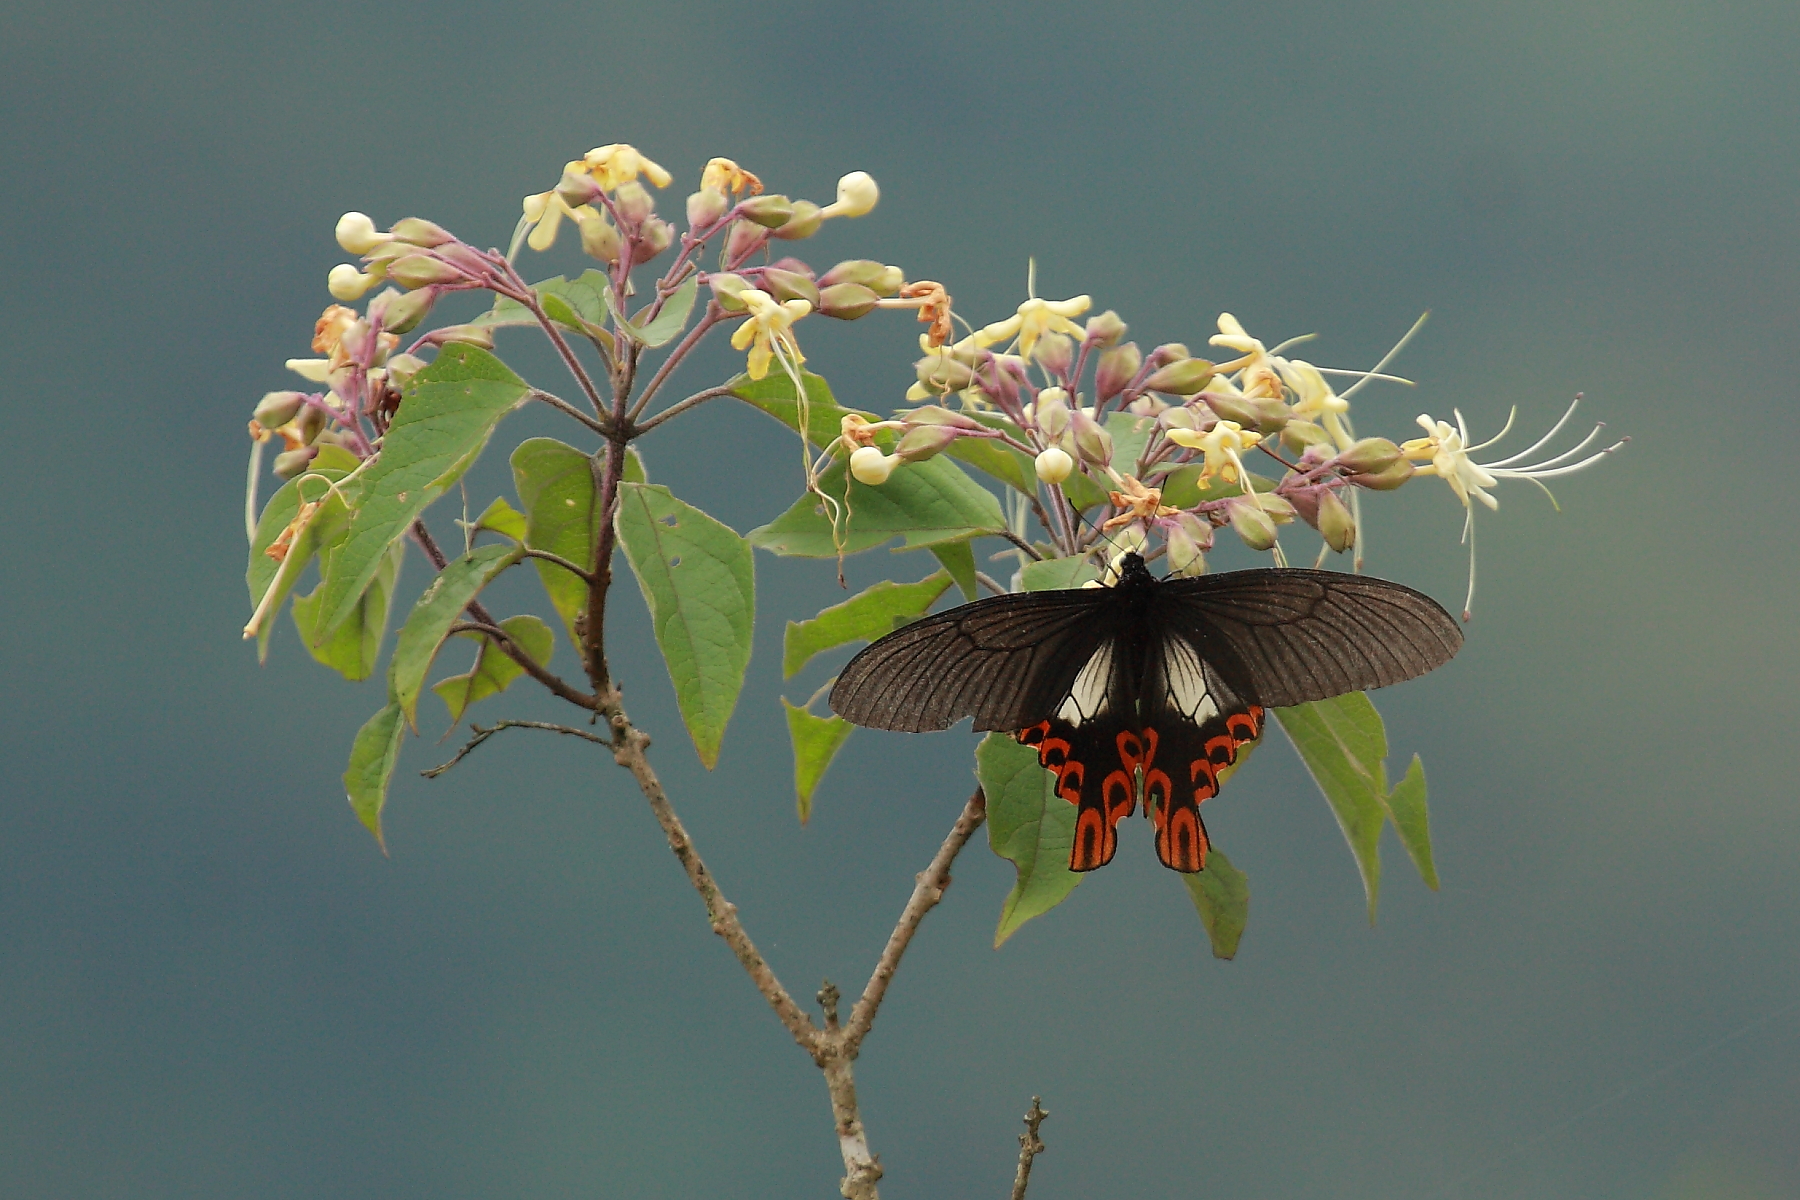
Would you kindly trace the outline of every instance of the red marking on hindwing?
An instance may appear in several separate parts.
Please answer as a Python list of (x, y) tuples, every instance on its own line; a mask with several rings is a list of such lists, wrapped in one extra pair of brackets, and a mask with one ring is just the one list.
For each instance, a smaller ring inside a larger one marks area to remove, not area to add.
[(1163, 865), (1180, 872), (1193, 873), (1204, 869), (1209, 842), (1196, 806), (1184, 805), (1171, 809), (1164, 820), (1159, 820), (1156, 841), (1158, 856)]
[(1108, 863), (1116, 850), (1116, 832), (1097, 808), (1084, 808), (1078, 814), (1070, 866), (1075, 871), (1093, 870)]

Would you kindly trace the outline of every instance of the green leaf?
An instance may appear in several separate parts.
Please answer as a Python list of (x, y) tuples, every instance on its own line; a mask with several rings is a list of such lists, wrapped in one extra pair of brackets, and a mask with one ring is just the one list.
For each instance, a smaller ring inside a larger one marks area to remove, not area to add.
[(754, 565), (751, 547), (729, 527), (673, 496), (666, 487), (626, 483), (622, 485), (617, 525), (620, 544), (647, 601), (656, 635), (675, 688), (678, 705), (703, 764), (710, 769), (716, 764), (722, 737), (741, 690), (751, 650), (754, 615)]
[[(505, 690), (524, 673), (524, 668), (483, 635), (465, 630), (461, 635), (479, 643), (475, 663), (469, 673), (445, 678), (433, 686), (433, 690), (447, 705), (453, 727), (470, 706), (480, 700)], [(554, 636), (549, 626), (536, 616), (520, 615), (503, 620), (499, 625), (538, 665), (547, 665), (554, 647)]]
[[(1039, 483), (1035, 473), (1035, 459), (995, 438), (963, 437), (957, 439), (946, 448), (945, 452), (1024, 494), (1036, 497)], [(1016, 436), (1021, 436), (1008, 421), (1004, 426)], [(982, 424), (997, 425), (992, 420)]]
[(1098, 579), (1098, 572), (1086, 556), (1042, 560), (1026, 564), (1021, 573), (1022, 589), (1027, 592), (1078, 588), (1090, 581)]
[(1366, 894), (1370, 921), (1374, 923), (1380, 884), (1379, 837), (1386, 818), (1385, 731), (1378, 713), (1363, 693), (1357, 692), (1329, 699), (1276, 710), (1276, 716), (1333, 811), (1356, 860)]
[(791, 678), (818, 653), (853, 642), (876, 640), (924, 614), (952, 582), (947, 572), (941, 570), (912, 584), (881, 581), (848, 600), (822, 610), (814, 619), (787, 623), (784, 636), (783, 678)]
[(1249, 895), (1247, 876), (1233, 865), (1221, 851), (1213, 849), (1207, 853), (1205, 870), (1194, 873), (1182, 873), (1181, 877), (1206, 931), (1215, 957), (1229, 960), (1235, 956), (1246, 923)]
[(434, 362), (413, 377), (376, 461), (363, 472), (360, 498), (343, 543), (332, 560), (321, 589), (316, 636), (328, 635), (350, 613), (377, 570), (389, 546), (406, 533), (413, 520), (466, 470), (485, 445), (499, 419), (523, 401), (528, 386), (493, 355), (467, 344), (444, 345)]
[(1136, 474), (1137, 463), (1156, 428), (1156, 420), (1151, 417), (1142, 417), (1126, 412), (1113, 412), (1106, 417), (1105, 426), (1113, 441), (1112, 468), (1122, 474)]
[[(771, 416), (797, 433), (800, 426), (793, 382), (784, 372), (774, 371), (760, 380), (751, 380), (748, 375), (740, 375), (728, 384), (734, 395)], [(809, 440), (822, 450), (840, 436), (842, 417), (854, 411), (867, 419), (874, 420), (873, 414), (839, 407), (823, 377), (802, 371), (801, 378), (809, 405)]]
[(451, 626), (462, 617), (465, 608), (490, 580), (523, 558), (523, 548), (515, 544), (479, 546), (465, 556), (453, 559), (419, 597), (399, 635), (389, 671), (389, 698), (401, 707), (410, 726), (417, 730), (416, 708), (428, 671)]
[(343, 777), (348, 800), (354, 812), (375, 837), (384, 854), (386, 853), (381, 818), (387, 791), (405, 729), (400, 706), (390, 703), (374, 715), (357, 733), (351, 750), (348, 767)]
[(977, 773), (986, 798), (989, 841), (995, 854), (1014, 863), (1017, 873), (1014, 886), (1004, 902), (994, 941), (996, 948), (1028, 921), (1061, 903), (1085, 877), (1069, 869), (1077, 809), (1054, 791), (1054, 776), (1039, 765), (1036, 752), (1002, 733), (989, 733), (976, 750)]
[[(603, 297), (610, 292), (610, 281), (600, 271), (590, 270), (574, 281), (557, 276), (532, 285), (549, 317), (586, 333), (586, 325), (601, 326), (608, 311)], [(526, 306), (510, 299), (500, 297), (490, 311), (473, 319), (469, 324), (480, 327), (535, 326), (537, 319)]]
[(366, 679), (373, 673), (379, 658), (380, 643), (386, 628), (394, 585), (404, 556), (405, 543), (402, 539), (392, 545), (371, 582), (348, 617), (321, 641), (316, 624), (318, 600), (323, 584), (308, 596), (295, 598), (292, 608), (293, 617), (302, 642), (317, 661), (336, 670), (351, 682)]
[(826, 769), (854, 728), (851, 723), (838, 717), (823, 718), (815, 716), (802, 707), (793, 705), (783, 698), (795, 760), (795, 781), (799, 821), (805, 824), (810, 816), (813, 795)]
[[(548, 438), (528, 438), (510, 456), (516, 491), (525, 512), (527, 525), (525, 543), (533, 548), (552, 552), (591, 571), (601, 515), (596, 459), (570, 445)], [(561, 566), (542, 560), (533, 561), (552, 605), (563, 620), (573, 644), (582, 645), (575, 628), (577, 616), (586, 609), (589, 591), (587, 583)], [(629, 457), (625, 474), (631, 474)]]
[[(906, 550), (1000, 532), (1006, 525), (997, 499), (950, 460), (942, 456), (899, 466), (884, 485), (855, 484), (845, 497), (849, 479), (846, 460), (836, 460), (819, 478), (820, 490), (846, 510), (843, 522), (844, 553), (856, 553), (876, 547), (899, 535)], [(838, 553), (831, 522), (817, 496), (807, 492), (780, 518), (749, 533), (750, 544), (786, 556), (835, 557)]]
[[(350, 466), (321, 467), (317, 472), (324, 480), (302, 476), (287, 483), (270, 498), (260, 515), (256, 534), (251, 543), (245, 578), (253, 611), (260, 606), (272, 587), (275, 591), (257, 635), (259, 662), (266, 661), (269, 640), (281, 605), (323, 543), (328, 546), (342, 537), (350, 516), (342, 496), (332, 493), (325, 481), (336, 483), (345, 478), (356, 463), (353, 457), (335, 447), (325, 448), (350, 460)], [(324, 503), (279, 563), (265, 553), (298, 514), (302, 500), (320, 500)], [(360, 480), (338, 489), (352, 495)]]
[(1424, 770), (1419, 756), (1415, 754), (1403, 779), (1385, 799), (1386, 810), (1409, 857), (1430, 889), (1438, 891), (1439, 881), (1434, 863), (1430, 835)]
[(626, 451), (626, 458), (621, 474), (622, 481), (629, 483), (648, 483), (647, 471), (641, 456), (635, 448), (628, 447)]
[(695, 303), (698, 284), (698, 273), (689, 276), (665, 302), (660, 312), (652, 319), (640, 326), (631, 322), (626, 326), (629, 336), (647, 347), (659, 347), (673, 340), (685, 327)]
[(1061, 485), (1064, 494), (1078, 511), (1083, 511), (1108, 502), (1108, 494), (1092, 481), (1081, 469), (1076, 469)]
[[(1162, 504), (1185, 510), (1203, 502), (1220, 500), (1242, 495), (1242, 488), (1236, 481), (1228, 482), (1216, 476), (1202, 489), (1199, 482), (1204, 463), (1183, 464), (1163, 476), (1153, 484), (1162, 490)], [(1259, 493), (1273, 492), (1278, 481), (1250, 472), (1249, 477), (1254, 490)]]
[(933, 544), (929, 549), (955, 582), (967, 601), (973, 601), (979, 597), (979, 585), (976, 576), (976, 566), (972, 545), (969, 541)]
[(476, 528), (490, 530), (517, 541), (525, 540), (527, 526), (525, 516), (520, 513), (503, 497), (496, 497), (477, 519), (475, 523)]

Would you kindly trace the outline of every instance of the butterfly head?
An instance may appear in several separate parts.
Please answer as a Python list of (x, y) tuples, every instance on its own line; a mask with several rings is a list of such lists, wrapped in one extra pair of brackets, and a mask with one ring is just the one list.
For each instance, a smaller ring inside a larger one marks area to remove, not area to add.
[(1127, 587), (1140, 586), (1157, 582), (1142, 556), (1135, 552), (1127, 552), (1122, 557), (1118, 570), (1118, 583), (1114, 586)]

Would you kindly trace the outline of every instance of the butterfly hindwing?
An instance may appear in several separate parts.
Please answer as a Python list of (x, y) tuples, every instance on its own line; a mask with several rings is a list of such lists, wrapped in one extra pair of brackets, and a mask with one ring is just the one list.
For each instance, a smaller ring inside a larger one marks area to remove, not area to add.
[(1136, 809), (1137, 773), (1143, 758), (1142, 738), (1119, 718), (1107, 717), (1077, 725), (1055, 716), (1014, 734), (1020, 742), (1037, 750), (1040, 765), (1054, 773), (1056, 792), (1078, 808), (1069, 869), (1086, 872), (1108, 864), (1117, 849), (1117, 823)]

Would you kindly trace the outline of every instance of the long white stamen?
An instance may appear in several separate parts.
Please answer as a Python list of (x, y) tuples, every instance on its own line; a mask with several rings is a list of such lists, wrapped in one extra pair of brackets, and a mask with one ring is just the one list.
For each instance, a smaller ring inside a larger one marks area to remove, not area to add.
[(1604, 424), (1597, 424), (1587, 436), (1574, 446), (1558, 455), (1533, 465), (1516, 467), (1506, 464), (1491, 464), (1502, 470), (1537, 471), (1560, 466), (1569, 459), (1580, 454), (1595, 441), (1604, 429)]
[[(1509, 415), (1501, 430), (1494, 436), (1477, 445), (1467, 445), (1467, 433), (1464, 427), (1465, 451), (1471, 453), (1477, 450), (1483, 449), (1496, 443), (1505, 437), (1515, 423), (1518, 408), (1514, 405), (1509, 411)], [(1459, 426), (1463, 426), (1463, 418), (1460, 410), (1456, 410)]]
[(1543, 447), (1549, 444), (1573, 415), (1582, 397), (1579, 393), (1559, 420), (1536, 442), (1526, 449), (1492, 465), (1497, 466), (1508, 466), (1537, 452)]
[(1308, 333), (1290, 338), (1267, 350), (1270, 356), (1278, 355), (1288, 348), (1314, 340), (1320, 335), (1316, 333)]
[(1476, 575), (1475, 549), (1473, 519), (1473, 507), (1469, 505), (1466, 514), (1464, 538), (1470, 549), (1469, 564), (1469, 583), (1461, 618), (1466, 622), (1471, 619), (1473, 597), (1475, 593)]
[(1351, 397), (1398, 355), (1423, 325), (1430, 315), (1428, 310), (1421, 316), (1407, 332), (1370, 370), (1369, 374), (1346, 390), (1340, 397), (1347, 400)]
[(1396, 375), (1385, 374), (1373, 371), (1362, 371), (1321, 367), (1315, 367), (1322, 374), (1399, 383), (1409, 386), (1416, 386), (1416, 382)]

